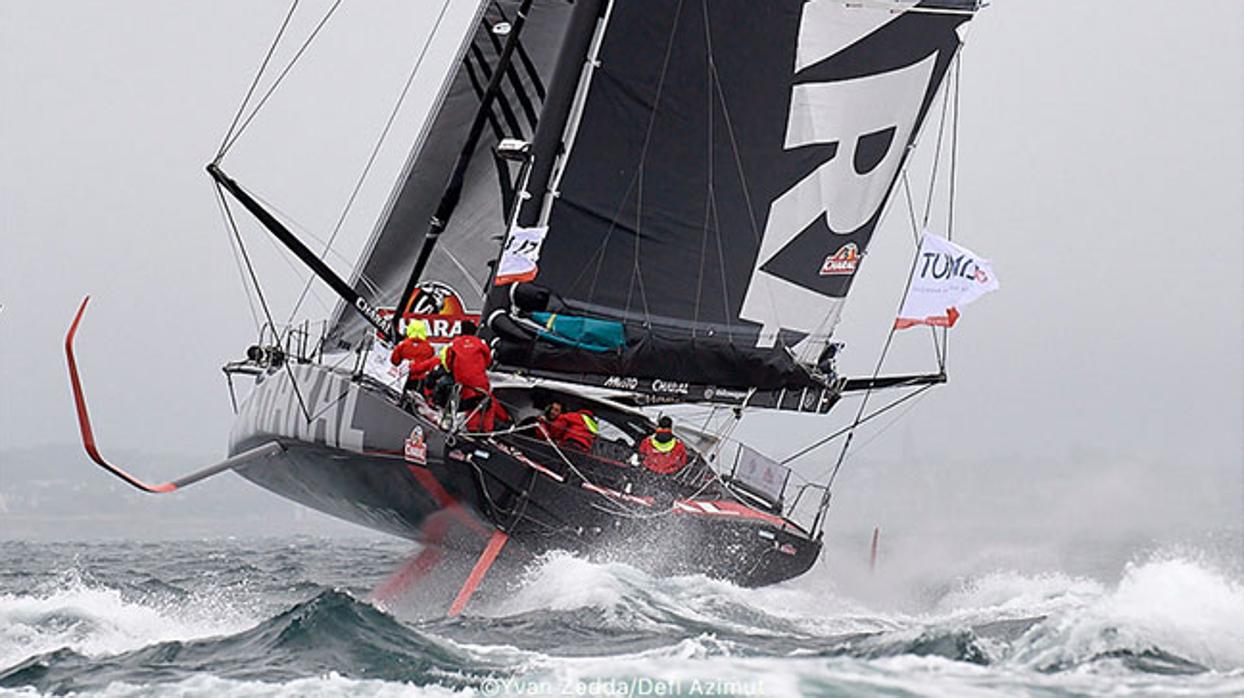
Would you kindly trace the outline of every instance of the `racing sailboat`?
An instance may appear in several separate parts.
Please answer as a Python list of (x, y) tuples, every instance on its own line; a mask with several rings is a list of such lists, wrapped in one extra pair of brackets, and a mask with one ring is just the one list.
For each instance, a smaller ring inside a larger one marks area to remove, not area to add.
[[(792, 486), (790, 469), (729, 437), (739, 418), (755, 409), (825, 414), (846, 396), (896, 388), (920, 391), (946, 381), (946, 374), (839, 376), (834, 328), (885, 210), (906, 174), (915, 144), (937, 103), (947, 104), (966, 24), (980, 7), (979, 0), (716, 0), (698, 3), (669, 0), (476, 0), (476, 15), (358, 266), (343, 279), (223, 168), (223, 149), (207, 168), (227, 205), (240, 204), (342, 298), (323, 335), (272, 325), (225, 375), (253, 377), (254, 386), (238, 405), (227, 459), (172, 483), (147, 484), (106, 461), (95, 445), (72, 346), (85, 301), (65, 341), (84, 443), (93, 460), (141, 490), (167, 493), (227, 469), (288, 499), (349, 521), (436, 547), (469, 549), (480, 557), (450, 610), (460, 611), (498, 554), (562, 549), (620, 556), (657, 574), (703, 573), (753, 587), (789, 579), (808, 570), (820, 554), (829, 482)], [(454, 399), (443, 405), (403, 392), (404, 375), (387, 360), (409, 322), (426, 321), (433, 343), (449, 342), (468, 320), (480, 325), (493, 350), (492, 393), (512, 419), (483, 432)], [(690, 405), (720, 412), (723, 426), (699, 428), (679, 419), (674, 433), (689, 448), (689, 464), (675, 476), (657, 476), (638, 465), (635, 449), (655, 428), (657, 415)], [(599, 430), (589, 451), (575, 450), (548, 437), (535, 418), (552, 402), (593, 412)], [(851, 428), (870, 417), (861, 406)]]

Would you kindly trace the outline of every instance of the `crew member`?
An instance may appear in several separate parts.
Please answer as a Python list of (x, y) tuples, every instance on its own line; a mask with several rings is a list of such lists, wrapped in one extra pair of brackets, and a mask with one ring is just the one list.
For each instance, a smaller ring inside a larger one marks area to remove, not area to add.
[(486, 371), (492, 360), (491, 351), (487, 344), (476, 335), (477, 328), (474, 322), (467, 320), (461, 323), (461, 333), (453, 339), (442, 355), (442, 363), (455, 382), (463, 387), (459, 398), (465, 400), (491, 394), (490, 383)]
[(460, 386), (459, 407), (471, 413), (467, 423), (468, 430), (478, 432), (493, 432), (499, 422), (510, 421), (510, 416), (503, 406), (494, 399), (486, 371), (492, 361), (491, 350), (483, 340), (476, 336), (477, 328), (474, 322), (468, 320), (461, 323), (461, 333), (452, 340), (441, 356), (441, 362), (453, 381)]
[(642, 440), (638, 450), (642, 463), (646, 469), (657, 474), (670, 475), (678, 473), (687, 463), (688, 456), (685, 446), (672, 432), (672, 419), (668, 416), (661, 416), (654, 434)]
[(561, 413), (566, 411), (566, 408), (561, 406), (561, 402), (553, 401), (545, 405), (545, 410), (536, 421), (545, 432), (548, 432), (552, 425), (561, 415)]
[(434, 349), (428, 341), (428, 328), (425, 320), (411, 320), (406, 327), (406, 338), (395, 346), (390, 356), (392, 365), (400, 366), (403, 361), (408, 361), (408, 372), (407, 389), (415, 388), (440, 363)]
[[(590, 409), (582, 409), (577, 411), (567, 412), (561, 412), (557, 417), (547, 424), (547, 431), (557, 445), (570, 447), (586, 452), (590, 451), (599, 431), (599, 424)], [(560, 409), (560, 404), (555, 403)]]

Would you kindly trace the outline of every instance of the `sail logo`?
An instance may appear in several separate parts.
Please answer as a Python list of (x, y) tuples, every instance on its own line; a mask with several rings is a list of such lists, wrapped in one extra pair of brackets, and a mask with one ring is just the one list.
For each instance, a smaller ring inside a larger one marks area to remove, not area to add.
[[(480, 314), (467, 311), (461, 295), (449, 285), (438, 281), (424, 281), (419, 284), (403, 316), (401, 331), (404, 336), (406, 325), (412, 320), (424, 320), (428, 327), (428, 340), (434, 344), (445, 344), (461, 333), (463, 322), (470, 321), (479, 325)], [(392, 315), (393, 309), (380, 309), (380, 314), (387, 317)]]
[(856, 272), (860, 256), (858, 246), (854, 243), (847, 243), (825, 259), (819, 272), (820, 276), (851, 275)]
[[(927, 52), (894, 69), (821, 82), (795, 82), (791, 88), (783, 151), (824, 152), (821, 163), (772, 200), (739, 315), (740, 319), (760, 324), (757, 347), (774, 347), (782, 330), (805, 334), (805, 340), (792, 349), (800, 356), (816, 356), (827, 340), (841, 308), (841, 301), (899, 171), (918, 124), (922, 106), (936, 78), (940, 49), (931, 44)], [(882, 28), (906, 15), (854, 12), (839, 2), (815, 0), (803, 4), (793, 75), (856, 50), (870, 41), (885, 42)], [(850, 236), (818, 269), (807, 264), (807, 250), (827, 236)]]

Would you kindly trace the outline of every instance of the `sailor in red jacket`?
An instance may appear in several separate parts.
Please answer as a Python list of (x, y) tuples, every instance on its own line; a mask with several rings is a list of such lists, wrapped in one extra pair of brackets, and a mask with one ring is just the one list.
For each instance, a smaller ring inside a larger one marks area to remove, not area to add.
[(439, 364), (439, 360), (434, 349), (427, 339), (428, 335), (427, 323), (423, 320), (411, 320), (407, 326), (406, 331), (406, 338), (396, 345), (391, 354), (391, 364), (399, 367), (404, 360), (408, 362), (408, 378), (407, 389), (413, 384), (423, 380)]
[(558, 446), (568, 446), (586, 452), (590, 451), (599, 431), (599, 426), (593, 413), (588, 408), (575, 411), (561, 413), (546, 426), (549, 434)]
[(457, 383), (462, 386), (460, 398), (464, 400), (491, 394), (490, 382), (486, 372), (492, 360), (491, 351), (487, 344), (475, 335), (477, 328), (475, 324), (468, 320), (461, 323), (461, 334), (455, 337), (445, 351), (442, 361), (445, 368)]
[(688, 455), (685, 446), (672, 432), (672, 419), (667, 416), (661, 416), (655, 433), (642, 441), (638, 450), (642, 463), (646, 469), (657, 474), (670, 475), (678, 473), (687, 463)]

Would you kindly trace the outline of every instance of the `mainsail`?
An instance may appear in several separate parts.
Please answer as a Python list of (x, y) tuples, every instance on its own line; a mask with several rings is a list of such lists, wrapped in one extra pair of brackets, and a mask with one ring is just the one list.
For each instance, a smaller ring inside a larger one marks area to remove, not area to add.
[[(531, 198), (523, 201), (513, 235), (541, 231), (537, 273), (529, 282), (495, 289), (485, 311), (498, 338), (497, 357), (506, 368), (679, 398), (706, 393), (769, 391), (779, 403), (789, 392), (824, 408), (831, 377), (823, 372), (835, 323), (909, 152), (961, 45), (959, 30), (980, 4), (975, 0), (902, 2), (823, 0), (714, 0), (710, 2), (627, 2), (610, 4), (596, 54), (590, 57), (564, 129), (542, 128), (555, 119), (546, 113), (536, 138), (535, 151), (559, 155), (533, 163)], [(617, 346), (582, 340), (585, 321), (597, 329), (614, 325)], [(569, 314), (577, 321), (567, 336), (556, 327)]]
[[(520, 166), (497, 157), (493, 151), (502, 138), (532, 138), (547, 93), (551, 70), (565, 38), (573, 7), (569, 0), (537, 0), (530, 9), (515, 55), (488, 114), (488, 126), (474, 149), (459, 205), (439, 245), (434, 249), (420, 293), (413, 299), (411, 311), (460, 319), (479, 313), (491, 261), (507, 225), (506, 214), (512, 206)], [(460, 50), (460, 57), (446, 79), (406, 167), (351, 279), (355, 290), (379, 307), (393, 307), (402, 291), (428, 225), (446, 185), (500, 55), (522, 0), (483, 0)], [(352, 346), (363, 337), (368, 325), (345, 305), (339, 305), (330, 321), (329, 346)]]

